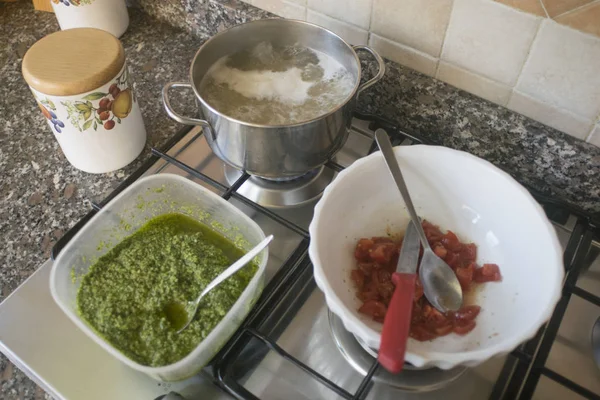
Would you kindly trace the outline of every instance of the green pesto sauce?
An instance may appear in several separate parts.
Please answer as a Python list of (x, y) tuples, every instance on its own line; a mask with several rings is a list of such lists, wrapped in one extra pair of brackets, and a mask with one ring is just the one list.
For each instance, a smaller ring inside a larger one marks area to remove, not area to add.
[(132, 235), (126, 238), (97, 261), (83, 277), (77, 296), (77, 305), (80, 315), (105, 339), (130, 358), (141, 364), (154, 367), (168, 365), (185, 357), (210, 333), (238, 299), (258, 269), (253, 262), (212, 290), (202, 301), (195, 319), (186, 330), (178, 335), (164, 312), (172, 302), (184, 303), (196, 298), (206, 285), (234, 261), (243, 256), (243, 252), (222, 236), (201, 223), (181, 214), (167, 214), (152, 219)]

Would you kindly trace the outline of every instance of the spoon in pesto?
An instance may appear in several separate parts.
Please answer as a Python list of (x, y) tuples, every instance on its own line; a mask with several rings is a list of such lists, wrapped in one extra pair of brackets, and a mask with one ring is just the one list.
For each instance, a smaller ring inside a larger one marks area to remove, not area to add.
[(204, 296), (255, 258), (273, 239), (273, 235), (270, 235), (226, 269), (205, 287), (205, 288), (195, 300), (182, 304), (178, 302), (169, 303), (165, 309), (166, 318), (171, 322), (172, 327), (180, 333), (188, 327), (194, 319), (196, 315), (201, 301)]

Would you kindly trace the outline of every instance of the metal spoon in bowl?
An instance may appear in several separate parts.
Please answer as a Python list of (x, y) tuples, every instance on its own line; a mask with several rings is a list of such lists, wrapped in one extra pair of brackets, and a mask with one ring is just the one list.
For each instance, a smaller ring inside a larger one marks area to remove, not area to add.
[(174, 302), (167, 305), (165, 312), (167, 318), (171, 323), (174, 329), (179, 333), (186, 329), (195, 318), (200, 302), (205, 295), (217, 286), (251, 261), (272, 241), (274, 235), (270, 235), (258, 244), (252, 249), (217, 276), (214, 280), (210, 282), (195, 300), (182, 304), (178, 302)]
[(378, 129), (375, 133), (375, 138), (393, 178), (404, 200), (413, 223), (417, 229), (424, 251), (419, 270), (419, 275), (426, 298), (435, 308), (442, 312), (455, 311), (461, 308), (463, 300), (462, 288), (455, 274), (448, 264), (434, 253), (428, 242), (419, 218), (415, 210), (388, 136), (384, 129)]

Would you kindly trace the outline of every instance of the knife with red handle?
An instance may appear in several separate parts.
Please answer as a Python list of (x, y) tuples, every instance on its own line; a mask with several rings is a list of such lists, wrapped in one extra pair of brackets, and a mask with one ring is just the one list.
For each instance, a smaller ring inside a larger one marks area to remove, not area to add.
[(413, 223), (409, 222), (403, 241), (396, 269), (392, 276), (392, 281), (396, 286), (385, 316), (378, 356), (379, 363), (388, 371), (395, 374), (401, 372), (403, 367), (407, 343), (409, 335), (417, 270), (420, 247), (419, 237)]

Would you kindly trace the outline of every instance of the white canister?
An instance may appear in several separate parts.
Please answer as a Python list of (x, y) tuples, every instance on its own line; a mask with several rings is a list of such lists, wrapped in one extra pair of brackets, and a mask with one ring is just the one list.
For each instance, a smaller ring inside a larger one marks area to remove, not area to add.
[(126, 5), (125, 0), (52, 0), (52, 5), (61, 29), (63, 30), (86, 27), (102, 29), (119, 38), (126, 30), (129, 23), (129, 18)]
[(22, 68), (23, 74), (40, 108), (66, 157), (73, 166), (86, 172), (101, 173), (117, 170), (132, 162), (143, 150), (146, 140), (146, 131), (125, 60), (124, 49), (119, 40), (107, 32), (98, 29), (80, 28), (53, 33), (43, 38), (32, 46), (24, 56)]

